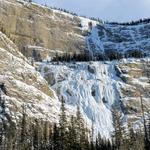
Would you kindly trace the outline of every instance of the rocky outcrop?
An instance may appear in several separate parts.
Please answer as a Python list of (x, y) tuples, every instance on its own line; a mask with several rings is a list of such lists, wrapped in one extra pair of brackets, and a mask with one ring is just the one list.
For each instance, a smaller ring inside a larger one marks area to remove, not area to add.
[[(150, 72), (149, 63), (150, 65), (150, 61), (148, 58), (144, 58), (146, 59), (136, 60), (126, 61), (119, 64), (118, 65), (122, 73), (118, 76), (126, 83), (126, 86), (123, 86), (121, 89), (122, 97), (121, 95), (121, 100), (126, 110), (126, 115), (128, 116), (129, 122), (133, 122), (131, 121), (137, 122), (139, 121), (142, 115), (141, 114), (141, 99), (143, 102), (145, 112), (149, 112), (150, 110), (150, 88), (149, 77), (147, 73)], [(127, 80), (124, 80), (125, 79)]]
[(38, 6), (37, 4), (25, 2), (20, 0), (0, 0), (0, 29), (4, 31), (9, 38), (12, 39), (22, 53), (27, 57), (31, 57), (34, 49), (38, 53), (45, 58), (52, 55), (55, 55), (55, 53), (64, 52), (80, 52), (85, 49), (85, 42), (80, 26), (80, 19), (77, 17), (72, 15), (60, 13), (58, 10), (48, 9), (45, 7)]
[(58, 10), (52, 9), (32, 3), (26, 2), (22, 0), (0, 0), (0, 28), (18, 47), (21, 52), (27, 57), (34, 57), (36, 61), (40, 61), (48, 58), (52, 56), (56, 55), (56, 53), (62, 54), (66, 53), (70, 54), (75, 53), (82, 53), (88, 50), (93, 54), (92, 56), (99, 54), (99, 57), (103, 57), (101, 55), (105, 54), (105, 58), (123, 57), (121, 55), (128, 57), (139, 57), (149, 55), (149, 50), (150, 46), (149, 41), (149, 33), (150, 23), (139, 24), (132, 26), (105, 24), (85, 18), (69, 14)]
[(2, 97), (4, 100), (5, 98), (6, 109), (7, 107), (7, 112), (10, 116), (12, 118), (16, 118), (20, 116), (22, 112), (22, 106), (24, 105), (26, 106), (27, 114), (31, 117), (44, 118), (50, 120), (56, 121), (57, 119), (56, 118), (59, 111), (59, 104), (57, 96), (56, 96), (54, 91), (50, 88), (48, 84), (42, 77), (35, 69), (35, 68), (31, 66), (25, 57), (19, 52), (17, 48), (12, 41), (9, 40), (5, 35), (0, 32), (0, 83), (5, 85), (6, 91), (5, 95), (3, 92)]

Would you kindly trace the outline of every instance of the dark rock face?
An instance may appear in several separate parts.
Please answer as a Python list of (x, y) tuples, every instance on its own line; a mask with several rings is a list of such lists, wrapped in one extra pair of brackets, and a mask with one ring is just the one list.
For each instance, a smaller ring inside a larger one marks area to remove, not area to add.
[(46, 74), (45, 78), (48, 82), (50, 86), (53, 86), (56, 82), (54, 77), (54, 73), (52, 72), (50, 72)]
[(96, 70), (94, 66), (92, 66), (88, 65), (88, 71), (93, 74), (97, 73), (96, 72)]

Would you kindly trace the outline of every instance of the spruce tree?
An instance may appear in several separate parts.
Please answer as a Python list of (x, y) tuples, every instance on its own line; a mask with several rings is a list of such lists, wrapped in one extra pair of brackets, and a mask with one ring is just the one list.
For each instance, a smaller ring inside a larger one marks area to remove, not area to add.
[(117, 150), (123, 149), (123, 146), (125, 146), (124, 143), (125, 130), (123, 126), (122, 117), (121, 113), (117, 110), (113, 110), (113, 120), (114, 126), (115, 132), (114, 130), (115, 145)]
[(60, 109), (61, 111), (59, 123), (60, 135), (60, 145), (62, 150), (67, 150), (67, 139), (68, 141), (67, 136), (68, 132), (67, 131), (67, 127), (68, 127), (67, 123), (66, 110), (65, 106), (65, 102), (62, 96), (61, 103), (61, 108)]
[(86, 130), (87, 132), (84, 121), (81, 114), (79, 105), (77, 106), (76, 119), (76, 125), (75, 129), (76, 127), (77, 139), (77, 149), (79, 149), (84, 150), (89, 149), (89, 145), (88, 136)]
[(59, 129), (56, 124), (54, 124), (53, 129), (52, 143), (52, 149), (57, 150), (61, 149), (60, 148), (60, 134)]
[(39, 129), (39, 123), (37, 119), (36, 118), (33, 126), (33, 145), (34, 149), (39, 150), (40, 144), (40, 137), (39, 132), (40, 134)]
[(76, 118), (73, 116), (71, 116), (70, 123), (69, 128), (68, 126), (69, 131), (68, 138), (68, 146), (69, 150), (76, 150), (77, 148), (77, 143), (78, 145), (77, 140), (77, 133), (75, 127), (76, 122)]

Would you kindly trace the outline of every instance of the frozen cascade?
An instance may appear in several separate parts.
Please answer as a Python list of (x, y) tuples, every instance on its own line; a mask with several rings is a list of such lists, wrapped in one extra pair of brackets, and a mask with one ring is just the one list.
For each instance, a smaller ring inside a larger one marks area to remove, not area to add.
[[(81, 111), (86, 121), (88, 126), (90, 127), (93, 119), (93, 121), (96, 135), (99, 131), (103, 136), (109, 137), (111, 132), (113, 131), (112, 118), (111, 108), (114, 103), (114, 102), (119, 100), (119, 89), (121, 81), (120, 80), (116, 75), (116, 73), (114, 69), (114, 63), (112, 62), (105, 63), (101, 62), (90, 62), (88, 63), (65, 64), (63, 64), (55, 65), (43, 63), (41, 65), (41, 69), (40, 69), (42, 74), (45, 78), (49, 73), (53, 73), (56, 82), (55, 83), (52, 87), (57, 93), (60, 97), (63, 96), (66, 102), (68, 111), (68, 114), (75, 114), (76, 108), (76, 107), (79, 103), (81, 110)], [(45, 73), (44, 70), (45, 67), (48, 68), (48, 72)]]

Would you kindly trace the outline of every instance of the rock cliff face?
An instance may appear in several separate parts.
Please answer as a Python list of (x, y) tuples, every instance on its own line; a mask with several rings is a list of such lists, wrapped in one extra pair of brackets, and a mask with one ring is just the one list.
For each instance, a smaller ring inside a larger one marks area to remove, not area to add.
[[(78, 17), (70, 15), (66, 15), (62, 14), (58, 11), (41, 7), (35, 4), (31, 4), (27, 2), (14, 0), (0, 0), (0, 28), (4, 31), (6, 31), (6, 33), (14, 42), (18, 47), (20, 51), (22, 51), (27, 57), (32, 56), (32, 53), (33, 49), (40, 51), (40, 47), (44, 48), (40, 54), (44, 57), (48, 57), (48, 56), (56, 53), (57, 52), (80, 52), (80, 51), (85, 49), (85, 41), (83, 36), (82, 35), (81, 37), (82, 33), (80, 26), (80, 20)], [(37, 47), (32, 47), (35, 46)]]
[(105, 55), (109, 53), (112, 54), (112, 52), (117, 51), (123, 54), (127, 52), (131, 55), (133, 50), (136, 51), (143, 51), (144, 55), (148, 55), (150, 46), (149, 41), (149, 35), (150, 23), (143, 23), (131, 26), (129, 25), (123, 25), (105, 24), (85, 18), (69, 14), (58, 10), (52, 9), (32, 3), (26, 2), (22, 0), (0, 0), (0, 29), (4, 31), (7, 36), (16, 44), (21, 52), (27, 57), (31, 57), (35, 54), (38, 58), (37, 60), (47, 59), (49, 57), (56, 55), (56, 53), (82, 53), (86, 51), (89, 51), (94, 54), (101, 53)]
[[(6, 94), (2, 93), (2, 98), (5, 99), (5, 106), (9, 115), (9, 117), (16, 118), (17, 118), (21, 115), (22, 111), (22, 107), (23, 105), (27, 106), (27, 112), (30, 117), (42, 118), (57, 121), (57, 116), (59, 111), (57, 105), (59, 105), (58, 103), (58, 99), (53, 90), (49, 88), (48, 84), (47, 83), (42, 77), (35, 69), (35, 68), (30, 65), (27, 60), (19, 51), (14, 43), (7, 38), (4, 34), (0, 32), (0, 84), (4, 84), (6, 89)], [(3, 118), (7, 116), (0, 115), (0, 119), (5, 119)], [(0, 108), (1, 111), (3, 109), (1, 108)], [(4, 118), (7, 119), (9, 118)]]

